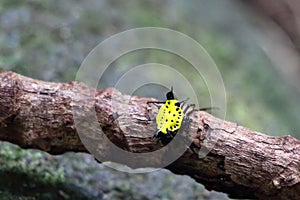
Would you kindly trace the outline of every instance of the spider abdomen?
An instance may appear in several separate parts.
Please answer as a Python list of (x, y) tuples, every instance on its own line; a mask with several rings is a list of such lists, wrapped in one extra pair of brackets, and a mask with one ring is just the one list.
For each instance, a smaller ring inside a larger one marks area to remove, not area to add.
[(184, 116), (184, 114), (180, 106), (180, 103), (178, 102), (179, 101), (174, 99), (172, 100), (167, 100), (160, 108), (157, 115), (156, 119), (157, 129), (164, 134), (167, 134), (168, 131), (173, 132), (177, 131), (181, 126), (182, 121)]

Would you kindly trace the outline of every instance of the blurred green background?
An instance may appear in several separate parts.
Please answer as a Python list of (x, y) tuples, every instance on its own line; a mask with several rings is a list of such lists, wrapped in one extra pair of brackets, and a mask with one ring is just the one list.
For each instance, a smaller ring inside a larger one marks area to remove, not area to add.
[[(112, 35), (136, 27), (154, 26), (170, 28), (186, 34), (196, 40), (206, 49), (217, 65), (224, 81), (227, 95), (227, 111), (226, 120), (233, 121), (255, 130), (272, 135), (284, 135), (289, 134), (299, 138), (300, 122), (300, 109), (297, 105), (300, 99), (299, 94), (284, 81), (258, 43), (249, 23), (245, 20), (244, 11), (234, 0), (207, 0), (182, 2), (178, 0), (158, 1), (142, 1), (138, 0), (128, 1), (107, 0), (103, 1), (91, 0), (85, 1), (71, 0), (61, 1), (57, 0), (49, 1), (29, 0), (25, 1), (1, 0), (0, 5), (0, 65), (3, 70), (11, 70), (30, 77), (49, 81), (66, 82), (74, 80), (78, 68), (89, 52), (102, 41)], [(52, 156), (36, 150), (23, 150), (13, 145), (1, 141), (0, 146), (0, 184), (0, 199), (52, 199), (56, 198), (67, 199), (228, 199), (225, 194), (207, 191), (193, 180), (188, 177), (177, 176), (165, 170), (147, 174), (126, 174), (109, 169), (95, 162), (88, 154), (69, 153), (59, 156)], [(113, 63), (107, 71), (103, 81), (103, 88), (113, 86), (121, 75), (137, 64), (155, 62), (180, 68), (189, 64), (174, 55), (152, 50), (145, 50), (126, 55)], [(199, 83), (195, 85), (203, 97), (203, 107), (207, 106), (209, 100), (206, 87), (200, 80), (192, 80)], [(154, 90), (142, 90), (137, 94), (164, 98), (164, 95)]]

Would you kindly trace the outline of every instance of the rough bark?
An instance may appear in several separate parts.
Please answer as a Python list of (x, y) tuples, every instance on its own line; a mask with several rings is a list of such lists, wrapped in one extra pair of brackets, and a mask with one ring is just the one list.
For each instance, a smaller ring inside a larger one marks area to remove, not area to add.
[[(147, 101), (153, 101), (154, 99), (125, 95), (111, 88), (102, 91), (90, 88), (83, 84), (75, 82), (65, 83), (53, 83), (36, 80), (22, 76), (12, 72), (0, 72), (0, 140), (7, 141), (17, 144), (24, 148), (36, 148), (54, 154), (59, 154), (69, 151), (76, 151), (87, 152), (76, 131), (73, 117), (74, 107), (82, 110), (91, 109), (91, 101), (98, 121), (107, 137), (121, 148), (131, 152), (143, 153), (156, 150), (162, 147), (161, 143), (154, 142), (151, 138), (155, 130), (155, 124), (148, 120), (157, 112), (156, 106), (147, 105)], [(204, 184), (206, 188), (227, 193), (234, 198), (264, 198), (287, 199), (297, 199), (300, 193), (300, 141), (290, 136), (276, 137), (268, 136), (233, 123), (221, 120), (205, 112), (195, 111), (191, 117), (191, 123), (188, 136), (194, 147), (194, 152), (189, 149), (174, 162), (166, 167), (174, 173), (188, 175), (200, 183)], [(96, 143), (90, 145), (97, 145), (97, 150), (102, 151), (107, 147), (105, 143), (101, 143), (96, 136), (95, 130), (89, 129), (90, 126), (85, 126), (88, 138), (95, 138)], [(195, 153), (199, 148), (211, 150), (203, 158)], [(87, 120), (82, 124), (89, 123), (89, 116), (82, 116)], [(88, 94), (95, 93), (92, 100)], [(112, 107), (112, 98), (115, 102)]]

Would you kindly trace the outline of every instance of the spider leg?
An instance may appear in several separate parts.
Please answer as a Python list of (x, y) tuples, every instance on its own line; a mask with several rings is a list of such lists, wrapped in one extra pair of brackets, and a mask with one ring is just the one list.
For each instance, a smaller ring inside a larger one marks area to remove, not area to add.
[(158, 103), (153, 103), (153, 105), (157, 107), (159, 110), (161, 106), (161, 105), (156, 104)]
[[(186, 117), (190, 116), (192, 112), (196, 111), (195, 106), (195, 104), (190, 104), (188, 105), (187, 105), (183, 111), (185, 113), (185, 117)], [(191, 107), (192, 109), (189, 111), (188, 111)]]
[(183, 140), (188, 149), (190, 149), (193, 153), (198, 155), (198, 152), (196, 151), (197, 147), (193, 142), (189, 141), (190, 140), (186, 137), (184, 137)]
[(181, 128), (180, 129), (180, 133), (185, 132), (183, 131), (187, 131), (187, 133), (190, 127), (191, 119), (190, 121), (189, 117), (185, 116), (182, 122)]
[(154, 103), (164, 104), (166, 102), (164, 101), (147, 101), (147, 104)]
[(193, 143), (191, 143), (189, 147), (189, 148), (194, 154), (199, 155), (197, 154), (200, 153), (195, 150), (199, 148)]
[(172, 139), (174, 137), (172, 133), (170, 133), (172, 132), (167, 129), (167, 133)]
[(179, 139), (183, 142), (187, 149), (190, 149), (193, 153), (198, 155), (197, 149), (198, 147), (191, 141), (190, 140), (187, 136), (181, 135), (180, 134), (177, 136), (181, 138)]
[(197, 109), (200, 111), (208, 111), (221, 109), (217, 107), (205, 107), (203, 108)]
[(153, 138), (159, 138), (160, 136), (160, 130), (157, 130), (153, 136)]
[(184, 132), (188, 132), (190, 127), (191, 119), (190, 121), (189, 117), (192, 113), (193, 112), (195, 111), (195, 104), (190, 104), (186, 106), (183, 110), (184, 114), (185, 113), (181, 126), (179, 130), (180, 133)]
[(179, 103), (181, 106), (182, 109), (183, 107), (189, 99), (189, 98), (186, 99), (179, 102)]
[(166, 102), (162, 101), (148, 101), (147, 104), (151, 104), (150, 103), (154, 105), (155, 105), (158, 109), (162, 106), (157, 104), (163, 104)]

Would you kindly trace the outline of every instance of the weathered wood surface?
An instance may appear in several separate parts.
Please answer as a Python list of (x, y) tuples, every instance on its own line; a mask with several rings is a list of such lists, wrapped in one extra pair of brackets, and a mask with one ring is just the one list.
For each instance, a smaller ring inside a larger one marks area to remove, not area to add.
[[(107, 137), (121, 148), (130, 152), (136, 152), (143, 153), (157, 150), (162, 147), (160, 143), (155, 142), (151, 138), (155, 130), (155, 124), (148, 120), (153, 117), (158, 109), (145, 103), (154, 99), (124, 95), (112, 88), (98, 91), (76, 82), (64, 83), (51, 83), (25, 77), (12, 72), (2, 71), (0, 75), (0, 140), (7, 141), (17, 144), (24, 148), (36, 148), (54, 154), (60, 154), (68, 151), (87, 152), (77, 133), (74, 122), (72, 110), (77, 107), (83, 110), (92, 108), (85, 102), (94, 102), (93, 106), (95, 110), (98, 121)], [(177, 174), (187, 175), (193, 178), (198, 182), (204, 184), (206, 188), (224, 192), (235, 198), (299, 199), (300, 193), (300, 141), (290, 136), (274, 137), (265, 135), (238, 125), (234, 123), (221, 120), (205, 112), (193, 112), (188, 138), (193, 141), (194, 150), (201, 149), (210, 149), (209, 153), (203, 157), (199, 156), (189, 149), (177, 160), (165, 168)], [(106, 149), (106, 144), (96, 140), (99, 151)], [(87, 128), (87, 137), (93, 138), (95, 133)], [(94, 99), (90, 99), (89, 93), (95, 94)], [(81, 116), (85, 118), (88, 123), (88, 116)], [(112, 95), (115, 102), (112, 106)]]

